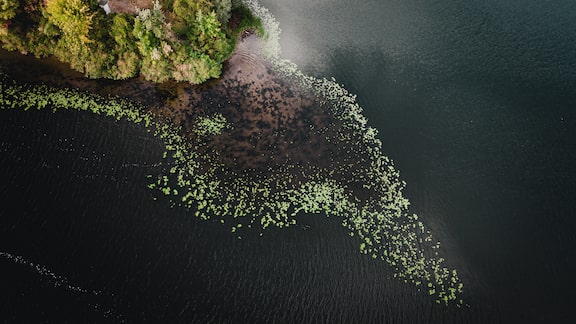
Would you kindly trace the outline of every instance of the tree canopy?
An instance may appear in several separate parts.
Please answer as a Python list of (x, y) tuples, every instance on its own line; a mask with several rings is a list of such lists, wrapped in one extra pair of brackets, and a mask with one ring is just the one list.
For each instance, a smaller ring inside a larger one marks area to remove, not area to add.
[(223, 63), (233, 51), (237, 33), (227, 26), (234, 9), (250, 21), (255, 22), (254, 17), (245, 15), (245, 10), (240, 10), (241, 2), (233, 4), (231, 0), (156, 0), (152, 8), (138, 10), (138, 15), (119, 13), (106, 14), (98, 5), (98, 0), (0, 0), (0, 41), (5, 49), (42, 56), (53, 55), (92, 78), (125, 79), (139, 74), (152, 81), (161, 82), (171, 79), (197, 84), (220, 76)]
[(63, 35), (67, 37), (76, 37), (82, 42), (87, 43), (91, 42), (88, 34), (92, 28), (92, 22), (96, 12), (90, 9), (89, 0), (47, 0), (45, 9), (49, 20), (61, 30)]
[(16, 11), (19, 6), (19, 0), (0, 0), (0, 19), (4, 20), (8, 20), (14, 18), (16, 14)]

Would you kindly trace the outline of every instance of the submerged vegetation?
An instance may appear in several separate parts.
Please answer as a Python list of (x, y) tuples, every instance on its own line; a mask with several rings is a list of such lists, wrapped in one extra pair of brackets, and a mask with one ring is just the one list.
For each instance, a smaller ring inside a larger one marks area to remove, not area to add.
[(137, 14), (117, 13), (106, 14), (96, 0), (3, 0), (0, 6), (0, 38), (3, 48), (41, 57), (52, 55), (91, 78), (124, 79), (140, 75), (153, 82), (161, 82), (171, 79), (198, 84), (210, 79), (220, 77), (222, 64), (233, 52), (239, 29), (258, 29), (260, 23), (243, 6), (240, 1), (226, 0), (156, 0), (152, 8), (138, 9)]
[[(231, 168), (219, 159), (219, 152), (202, 153), (198, 146), (225, 133), (234, 127), (234, 122), (217, 113), (195, 118), (193, 132), (196, 136), (185, 137), (178, 127), (160, 121), (138, 105), (129, 101), (87, 94), (72, 90), (18, 85), (3, 79), (0, 84), (0, 106), (5, 108), (78, 109), (142, 124), (165, 142), (166, 175), (150, 176), (150, 188), (158, 190), (171, 199), (174, 205), (184, 206), (202, 220), (214, 219), (229, 226), (240, 239), (246, 230), (257, 230), (262, 236), (269, 227), (282, 228), (296, 224), (296, 215), (300, 213), (320, 213), (341, 218), (352, 239), (357, 240), (360, 252), (389, 264), (396, 277), (434, 297), (438, 303), (462, 305), (463, 284), (456, 270), (450, 268), (439, 254), (440, 243), (435, 241), (420, 218), (409, 212), (409, 202), (401, 193), (405, 186), (393, 164), (382, 152), (382, 143), (377, 137), (377, 130), (370, 127), (354, 97), (334, 80), (319, 79), (303, 75), (295, 65), (279, 58), (279, 28), (272, 16), (254, 0), (245, 0), (244, 4), (262, 21), (269, 38), (265, 50), (277, 73), (296, 81), (304, 88), (309, 90), (322, 102), (319, 108), (327, 112), (338, 127), (323, 136), (348, 155), (343, 159), (333, 159), (328, 167), (312, 166), (305, 170), (287, 160), (263, 173), (251, 174)], [(119, 14), (111, 18), (117, 36), (124, 32), (127, 36), (114, 38), (115, 45), (124, 52), (115, 59), (117, 70), (129, 75), (133, 63), (128, 63), (133, 54), (136, 67), (146, 61), (147, 67), (141, 67), (141, 73), (149, 79), (160, 81), (164, 79), (163, 68), (171, 72), (173, 78), (191, 81), (191, 71), (202, 71), (210, 76), (213, 66), (197, 63), (205, 54), (216, 62), (224, 52), (200, 46), (207, 36), (217, 39), (219, 34), (186, 29), (194, 21), (203, 21), (202, 25), (217, 26), (220, 21), (227, 19), (226, 10), (214, 11), (208, 15), (186, 16), (189, 21), (174, 20), (170, 31), (157, 27), (167, 23), (163, 11), (157, 6), (152, 9), (141, 10), (137, 18)], [(182, 17), (181, 11), (199, 12), (184, 0), (175, 0), (169, 5), (174, 15)], [(195, 56), (186, 55), (187, 51), (171, 42), (173, 37), (188, 37), (190, 46), (200, 53)], [(179, 57), (180, 70), (169, 70), (174, 57)], [(67, 27), (61, 26), (57, 30), (60, 42)], [(77, 25), (70, 32), (83, 33)], [(96, 42), (88, 41), (86, 46), (98, 46)], [(85, 36), (91, 41), (93, 28)], [(193, 2), (200, 5), (206, 2)]]

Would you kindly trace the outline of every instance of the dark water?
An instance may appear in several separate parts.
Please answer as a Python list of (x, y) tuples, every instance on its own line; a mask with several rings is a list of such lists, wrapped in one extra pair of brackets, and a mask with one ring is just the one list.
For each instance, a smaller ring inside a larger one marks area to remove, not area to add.
[(442, 232), (451, 243), (452, 252), (460, 256), (481, 280), (481, 285), (496, 301), (498, 318), (515, 322), (565, 322), (576, 299), (571, 292), (576, 285), (576, 263), (572, 249), (576, 243), (574, 214), (576, 135), (576, 4), (571, 1), (331, 1), (271, 1), (263, 1), (277, 17), (284, 31), (281, 41), (285, 55), (311, 73), (320, 76), (334, 76), (356, 95), (370, 121), (379, 129), (385, 152), (394, 159), (408, 185), (407, 193), (412, 202), (412, 208), (428, 220), (437, 233)]
[(393, 279), (387, 266), (357, 253), (357, 245), (336, 219), (302, 215), (298, 222), (310, 225), (308, 230), (299, 227), (269, 232), (266, 236), (238, 239), (216, 223), (198, 221), (146, 189), (146, 175), (161, 173), (162, 144), (136, 126), (76, 112), (36, 112), (0, 111), (0, 198), (0, 252), (25, 258), (25, 262), (0, 257), (2, 321), (10, 322), (239, 322), (448, 323), (568, 322), (571, 306), (576, 305), (575, 221), (576, 167), (576, 4), (568, 1), (348, 1), (266, 1), (262, 2), (281, 22), (283, 54), (314, 76), (333, 76), (357, 97), (371, 123), (379, 129), (385, 153), (392, 158), (408, 184), (406, 193), (416, 211), (444, 245), (443, 253), (464, 273), (470, 307), (462, 310), (438, 307), (428, 297)]

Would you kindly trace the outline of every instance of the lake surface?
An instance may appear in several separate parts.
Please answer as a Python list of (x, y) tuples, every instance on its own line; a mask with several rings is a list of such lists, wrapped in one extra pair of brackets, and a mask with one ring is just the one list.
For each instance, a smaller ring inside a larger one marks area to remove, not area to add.
[(356, 95), (370, 123), (378, 129), (385, 154), (393, 159), (407, 185), (405, 192), (413, 209), (443, 244), (443, 255), (462, 272), (468, 306), (461, 309), (440, 307), (422, 293), (393, 279), (387, 265), (358, 253), (356, 244), (337, 220), (320, 215), (300, 215), (299, 222), (308, 226), (269, 231), (268, 236), (238, 239), (216, 223), (197, 221), (182, 208), (174, 208), (147, 187), (146, 175), (161, 174), (162, 143), (137, 126), (73, 111), (51, 112), (0, 111), (0, 197), (0, 252), (1, 285), (0, 302), (3, 319), (21, 318), (38, 321), (195, 322), (492, 323), (564, 322), (576, 300), (576, 259), (572, 248), (576, 245), (576, 171), (576, 3), (568, 1), (434, 1), (268, 0), (260, 2), (280, 21), (282, 56), (298, 64), (305, 73), (320, 77), (333, 77)]

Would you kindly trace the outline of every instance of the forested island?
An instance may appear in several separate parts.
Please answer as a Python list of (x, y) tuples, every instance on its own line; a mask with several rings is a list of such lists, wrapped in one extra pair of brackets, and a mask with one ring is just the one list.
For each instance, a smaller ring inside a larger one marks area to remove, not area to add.
[[(171, 79), (198, 84), (221, 75), (223, 63), (233, 53), (239, 33), (247, 29), (260, 30), (260, 23), (239, 0), (157, 0), (153, 3), (133, 1), (134, 6), (126, 11), (126, 5), (115, 7), (109, 15), (96, 0), (1, 0), (0, 5), (0, 41), (5, 49), (39, 57), (54, 56), (91, 78), (126, 79), (140, 75), (153, 82), (163, 82)], [(138, 4), (148, 8), (136, 8)]]

